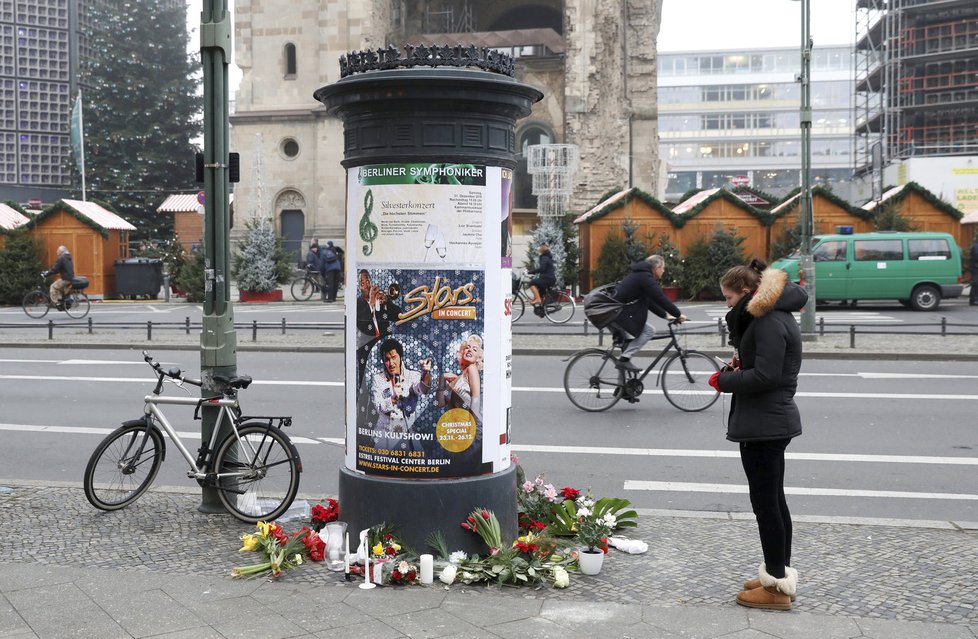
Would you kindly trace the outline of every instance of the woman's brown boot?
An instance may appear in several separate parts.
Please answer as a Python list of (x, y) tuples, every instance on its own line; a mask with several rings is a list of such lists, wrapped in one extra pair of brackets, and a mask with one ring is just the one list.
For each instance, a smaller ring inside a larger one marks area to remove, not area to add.
[[(755, 578), (743, 582), (742, 590), (745, 591), (753, 590), (762, 586), (760, 578)], [(792, 571), (795, 576), (795, 580), (797, 583), (797, 570), (786, 566), (786, 578), (788, 574), (788, 571)], [(796, 594), (791, 594), (789, 597), (791, 602), (796, 601)], [(766, 570), (766, 566), (763, 562), (760, 568)]]
[[(784, 578), (776, 578), (767, 573), (765, 565), (762, 563), (759, 568), (758, 588), (746, 589), (738, 594), (736, 600), (739, 605), (755, 608), (782, 610), (790, 610), (792, 598), (796, 593), (797, 579), (797, 571), (786, 566)], [(748, 581), (744, 586), (751, 585)]]

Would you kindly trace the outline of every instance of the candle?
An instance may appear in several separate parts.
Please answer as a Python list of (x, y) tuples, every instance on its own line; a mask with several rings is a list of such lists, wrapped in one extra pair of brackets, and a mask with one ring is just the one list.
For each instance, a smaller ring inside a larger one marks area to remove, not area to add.
[[(364, 558), (364, 583), (360, 584), (358, 588), (365, 589), (371, 589), (375, 587), (375, 584), (370, 582), (369, 557), (369, 548)], [(365, 547), (366, 541), (363, 535), (361, 539)]]
[(433, 583), (433, 556), (430, 554), (422, 554), (420, 557), (420, 580), (422, 584), (429, 584)]
[(348, 575), (350, 571), (350, 561), (349, 554), (350, 556), (349, 541), (349, 533), (346, 533), (345, 540), (344, 568), (344, 572)]

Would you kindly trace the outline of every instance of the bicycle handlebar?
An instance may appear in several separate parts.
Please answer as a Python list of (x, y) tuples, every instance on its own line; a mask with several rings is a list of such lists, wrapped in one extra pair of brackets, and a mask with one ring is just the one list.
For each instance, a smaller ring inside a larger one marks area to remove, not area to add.
[(182, 371), (178, 368), (172, 368), (168, 371), (164, 371), (161, 364), (154, 361), (153, 357), (146, 351), (142, 351), (144, 361), (151, 366), (159, 377), (159, 382), (157, 388), (157, 394), (161, 388), (162, 382), (164, 377), (168, 377), (176, 380), (180, 382), (187, 383), (201, 388), (203, 384), (202, 380), (187, 377), (182, 375)]

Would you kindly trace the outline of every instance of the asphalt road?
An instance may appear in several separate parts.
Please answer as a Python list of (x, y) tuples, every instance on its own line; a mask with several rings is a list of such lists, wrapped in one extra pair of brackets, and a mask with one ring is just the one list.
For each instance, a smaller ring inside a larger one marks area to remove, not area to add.
[[(798, 398), (806, 432), (790, 445), (786, 481), (794, 514), (978, 521), (978, 494), (973, 483), (978, 459), (978, 432), (974, 428), (978, 394), (974, 362), (892, 362), (808, 360), (803, 369)], [(637, 405), (621, 404), (602, 414), (586, 414), (572, 407), (562, 390), (563, 363), (559, 357), (518, 355), (514, 361), (514, 450), (528, 474), (545, 473), (547, 480), (559, 486), (592, 487), (594, 494), (626, 496), (638, 507), (704, 511), (750, 511), (736, 446), (725, 440), (725, 406), (721, 401), (703, 413), (680, 413), (652, 388)], [(0, 479), (61, 481), (79, 485), (87, 458), (103, 436), (122, 421), (140, 416), (143, 396), (152, 389), (151, 373), (136, 351), (27, 349), (0, 348), (0, 429), (3, 440)], [(296, 419), (290, 433), (297, 441), (305, 466), (300, 492), (313, 500), (336, 493), (343, 438), (343, 367), (338, 353), (240, 352), (237, 371), (254, 376), (256, 383), (240, 396), (247, 414), (291, 414)], [(191, 488), (182, 459), (171, 449), (156, 485)], [(164, 366), (180, 365), (193, 376), (199, 371), (199, 353), (191, 350), (158, 352)], [(200, 429), (183, 407), (166, 408), (178, 430), (193, 436)]]

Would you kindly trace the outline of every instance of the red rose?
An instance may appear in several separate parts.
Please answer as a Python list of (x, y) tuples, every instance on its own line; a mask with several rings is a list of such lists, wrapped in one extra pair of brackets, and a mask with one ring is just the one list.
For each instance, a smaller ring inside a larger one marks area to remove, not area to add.
[(396, 550), (392, 546), (388, 546), (385, 550), (385, 553), (392, 556), (396, 554)]
[(387, 541), (391, 540), (392, 539), (392, 535), (390, 533), (386, 533), (384, 536), (384, 540)]
[(400, 580), (402, 576), (400, 572), (399, 571), (395, 569), (391, 574), (391, 578), (396, 581)]
[(416, 579), (417, 575), (416, 570), (412, 570), (407, 574), (406, 578), (409, 583), (414, 581)]
[(565, 500), (576, 500), (580, 495), (580, 491), (576, 489), (569, 487), (564, 487), (561, 492)]

